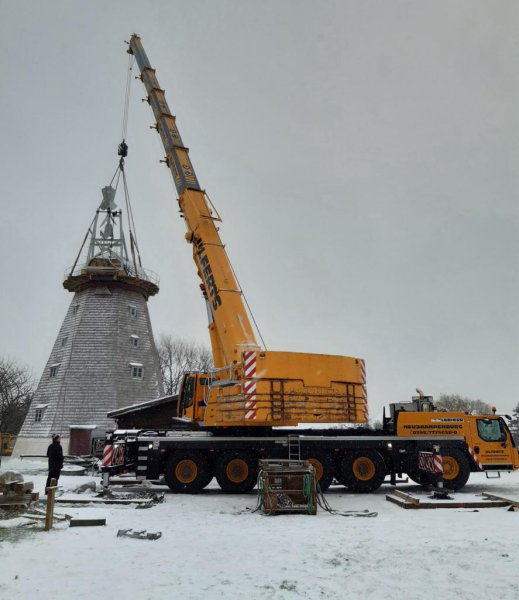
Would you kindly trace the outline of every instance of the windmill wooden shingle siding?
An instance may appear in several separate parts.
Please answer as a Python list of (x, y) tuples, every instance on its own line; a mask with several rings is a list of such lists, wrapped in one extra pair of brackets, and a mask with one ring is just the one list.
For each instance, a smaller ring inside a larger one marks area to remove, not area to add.
[[(69, 450), (70, 432), (90, 429), (94, 438), (103, 436), (106, 429), (114, 426), (115, 422), (106, 416), (109, 411), (135, 403), (164, 396), (157, 351), (154, 341), (147, 303), (148, 297), (158, 292), (157, 278), (142, 268), (132, 232), (130, 234), (131, 258), (127, 251), (121, 223), (121, 211), (116, 209), (114, 199), (115, 191), (109, 186), (103, 190), (103, 200), (91, 227), (87, 260), (83, 265), (75, 265), (67, 274), (63, 284), (74, 296), (55, 341), (15, 447), (14, 455), (45, 453), (51, 434), (60, 432), (65, 452)], [(72, 452), (74, 444), (74, 433), (72, 433)]]

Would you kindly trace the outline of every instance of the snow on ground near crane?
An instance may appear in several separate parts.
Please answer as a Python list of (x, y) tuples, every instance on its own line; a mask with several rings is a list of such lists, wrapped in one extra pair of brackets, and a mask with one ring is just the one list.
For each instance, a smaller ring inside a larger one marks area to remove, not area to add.
[[(500, 508), (485, 508), (477, 512), (461, 509), (405, 510), (384, 500), (390, 487), (385, 485), (373, 495), (350, 495), (341, 487), (333, 487), (327, 494), (328, 502), (337, 510), (371, 509), (379, 512), (376, 518), (344, 518), (319, 510), (317, 516), (289, 515), (268, 517), (241, 511), (256, 504), (256, 495), (224, 496), (213, 483), (204, 493), (194, 496), (167, 494), (164, 503), (142, 511), (131, 507), (57, 507), (57, 512), (92, 518), (106, 518), (106, 527), (60, 528), (48, 533), (24, 529), (0, 529), (0, 597), (24, 599), (73, 598), (78, 600), (106, 596), (130, 599), (286, 599), (309, 598), (430, 599), (444, 596), (475, 600), (482, 598), (511, 599), (519, 598), (517, 563), (519, 556), (519, 513)], [(519, 500), (519, 472), (490, 481), (482, 474), (473, 474), (464, 491), (456, 494), (456, 498), (473, 499), (484, 490)], [(25, 473), (25, 479), (34, 481), (36, 490), (42, 492), (45, 479), (42, 464), (3, 458), (2, 469), (15, 468)], [(162, 538), (154, 541), (117, 537), (118, 529), (162, 531)], [(94, 478), (65, 476), (59, 481), (65, 492)], [(418, 485), (401, 485), (400, 489), (423, 494)]]

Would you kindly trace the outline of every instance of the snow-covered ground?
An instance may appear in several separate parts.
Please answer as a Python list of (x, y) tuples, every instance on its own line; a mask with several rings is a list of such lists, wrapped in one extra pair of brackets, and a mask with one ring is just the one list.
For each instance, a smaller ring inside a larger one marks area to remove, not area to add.
[[(277, 599), (316, 598), (429, 599), (444, 597), (460, 599), (519, 599), (517, 563), (519, 556), (519, 512), (508, 512), (505, 508), (417, 510), (405, 510), (385, 500), (389, 485), (371, 495), (350, 495), (341, 487), (331, 488), (326, 496), (332, 507), (338, 510), (370, 509), (379, 512), (376, 518), (345, 518), (319, 510), (316, 516), (289, 515), (268, 517), (242, 510), (256, 506), (256, 494), (232, 496), (224, 495), (212, 484), (204, 493), (194, 496), (167, 494), (164, 503), (142, 511), (131, 506), (57, 507), (57, 512), (86, 517), (106, 517), (106, 527), (71, 528), (58, 524), (54, 531), (0, 529), (0, 598), (37, 599), (88, 599), (99, 597), (134, 599)], [(519, 500), (519, 472), (490, 481), (482, 474), (472, 474), (468, 485), (455, 498), (473, 499), (484, 490)], [(15, 468), (35, 483), (35, 490), (43, 492), (45, 464), (3, 458), (2, 470)], [(119, 529), (162, 531), (162, 538), (154, 541), (116, 537)], [(66, 493), (93, 477), (63, 476), (59, 481)], [(424, 494), (417, 485), (401, 485), (401, 490)]]

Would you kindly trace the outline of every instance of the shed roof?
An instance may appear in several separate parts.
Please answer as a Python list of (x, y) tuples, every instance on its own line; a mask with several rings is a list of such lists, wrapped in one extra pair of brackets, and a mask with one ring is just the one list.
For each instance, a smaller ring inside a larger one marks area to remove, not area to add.
[(112, 418), (116, 418), (124, 415), (142, 411), (147, 409), (174, 402), (178, 401), (178, 395), (168, 395), (155, 399), (138, 403), (124, 407), (111, 411), (107, 413), (107, 417)]

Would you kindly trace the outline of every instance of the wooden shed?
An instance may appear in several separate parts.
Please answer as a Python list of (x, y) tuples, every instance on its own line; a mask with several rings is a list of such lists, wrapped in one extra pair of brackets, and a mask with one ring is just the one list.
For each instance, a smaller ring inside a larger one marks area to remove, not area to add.
[(117, 422), (117, 429), (149, 429), (167, 428), (171, 427), (171, 419), (177, 415), (178, 395), (171, 395), (156, 399), (135, 404), (108, 412), (107, 416)]

